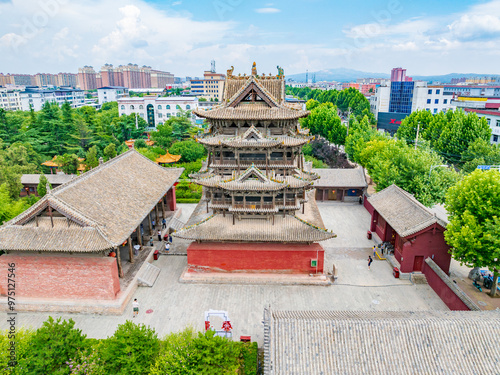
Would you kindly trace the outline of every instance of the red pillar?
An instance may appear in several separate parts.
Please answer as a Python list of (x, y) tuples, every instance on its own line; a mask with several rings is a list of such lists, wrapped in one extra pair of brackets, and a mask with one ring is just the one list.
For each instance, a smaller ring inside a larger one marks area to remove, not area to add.
[(169, 204), (169, 208), (171, 211), (175, 211), (176, 207), (176, 199), (175, 190), (175, 186), (171, 186), (173, 187), (168, 191), (167, 196), (167, 200)]

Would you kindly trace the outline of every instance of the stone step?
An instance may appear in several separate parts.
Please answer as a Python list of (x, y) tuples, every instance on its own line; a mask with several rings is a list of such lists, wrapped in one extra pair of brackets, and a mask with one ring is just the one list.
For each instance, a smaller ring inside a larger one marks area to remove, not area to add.
[(138, 285), (141, 286), (152, 287), (158, 277), (161, 270), (161, 269), (157, 267), (150, 263), (146, 263), (145, 267), (138, 276)]

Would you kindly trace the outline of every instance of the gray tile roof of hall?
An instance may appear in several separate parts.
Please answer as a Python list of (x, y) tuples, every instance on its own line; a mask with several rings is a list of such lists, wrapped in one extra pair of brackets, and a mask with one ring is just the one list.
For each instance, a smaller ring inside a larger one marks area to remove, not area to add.
[[(122, 244), (177, 180), (183, 172), (184, 168), (163, 168), (132, 149), (50, 191), (41, 199), (27, 210), (0, 227), (0, 249), (6, 250), (91, 252), (105, 250)], [(34, 238), (33, 221), (38, 215), (49, 206), (68, 218), (67, 227), (63, 225), (48, 226), (46, 220), (36, 228), (36, 234)]]
[(363, 168), (359, 166), (355, 168), (313, 168), (312, 171), (316, 173), (321, 177), (314, 182), (314, 187), (349, 188), (366, 188), (368, 185), (365, 176)]
[(436, 223), (445, 228), (447, 224), (430, 209), (421, 204), (414, 196), (393, 184), (368, 198), (368, 201), (374, 208), (390, 225), (401, 237), (406, 237), (418, 232)]
[[(59, 185), (67, 182), (77, 177), (77, 175), (71, 174), (61, 174), (45, 174), (48, 181), (51, 185)], [(41, 174), (23, 174), (21, 177), (21, 184), (38, 184)]]
[(371, 374), (500, 374), (500, 312), (496, 311), (436, 311), (400, 312), (368, 311), (364, 312), (344, 311), (265, 311), (265, 330), (269, 336), (264, 341), (265, 359), (265, 375)]

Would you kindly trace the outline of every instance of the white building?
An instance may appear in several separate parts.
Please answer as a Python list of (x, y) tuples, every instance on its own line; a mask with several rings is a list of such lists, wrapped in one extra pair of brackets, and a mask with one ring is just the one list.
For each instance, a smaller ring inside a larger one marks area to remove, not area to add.
[[(454, 103), (452, 103), (453, 94), (444, 90), (444, 86), (428, 86), (426, 81), (414, 81), (413, 92), (411, 102), (411, 112), (419, 110), (426, 110), (434, 114), (441, 112), (445, 112), (450, 109), (454, 109), (455, 107)], [(377, 117), (379, 112), (385, 113), (389, 112), (391, 96), (391, 86), (390, 82), (387, 86), (378, 86), (374, 95), (369, 99), (371, 112)]]
[(25, 91), (20, 93), (21, 104), (22, 110), (27, 111), (32, 107), (36, 111), (41, 110), (45, 102), (55, 102), (60, 106), (66, 101), (70, 103), (73, 108), (78, 108), (85, 105), (85, 94), (83, 90), (75, 89), (68, 89), (46, 90), (35, 88), (26, 88)]
[(14, 90), (0, 87), (0, 108), (3, 108), (5, 110), (13, 110), (11, 111), (21, 110), (21, 105), (20, 90)]
[[(141, 117), (149, 124), (149, 128), (156, 128), (157, 125), (162, 124), (170, 118), (176, 116), (180, 116), (183, 111), (191, 111), (198, 108), (198, 99), (195, 97), (153, 97), (124, 97), (117, 100), (118, 104), (119, 115), (129, 115), (133, 113), (137, 113)], [(194, 115), (192, 115), (192, 121), (197, 123), (202, 122)]]
[(109, 86), (103, 87), (97, 89), (98, 96), (98, 100), (99, 104), (103, 104), (103, 103), (116, 101), (120, 98), (124, 97), (128, 97), (129, 93), (129, 89), (125, 87), (117, 86)]
[(377, 117), (379, 112), (389, 112), (390, 92), (390, 84), (386, 86), (381, 86), (377, 87), (375, 94), (369, 98), (371, 112)]
[(429, 86), (424, 82), (417, 84), (421, 82), (416, 82), (416, 85), (414, 89), (412, 105), (412, 112), (424, 109), (434, 114), (441, 112), (445, 112), (450, 109), (454, 108), (452, 102), (453, 94), (445, 91), (443, 86)]
[(471, 112), (476, 113), (478, 117), (485, 117), (492, 131), (492, 135), (490, 141), (493, 144), (499, 144), (500, 134), (500, 111), (486, 110), (472, 109), (466, 108), (465, 111), (470, 113)]

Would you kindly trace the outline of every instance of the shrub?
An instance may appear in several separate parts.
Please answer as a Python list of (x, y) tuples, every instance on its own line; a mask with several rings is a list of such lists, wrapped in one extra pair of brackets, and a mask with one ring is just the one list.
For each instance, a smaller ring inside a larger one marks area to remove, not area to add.
[(52, 374), (56, 375), (63, 374), (69, 374), (70, 370), (66, 363), (76, 356), (79, 350), (85, 350), (88, 346), (86, 339), (86, 335), (82, 334), (81, 330), (74, 328), (75, 322), (71, 319), (68, 321), (58, 318), (56, 321), (50, 316), (37, 331), (33, 335), (29, 343), (30, 348), (19, 361), (19, 366), (26, 369), (28, 374)]
[(221, 337), (214, 336), (214, 331), (201, 332), (196, 336), (191, 327), (181, 332), (169, 335), (165, 339), (161, 354), (151, 368), (150, 374), (154, 375), (167, 374), (172, 375), (197, 374), (212, 375), (235, 374), (239, 367), (239, 357), (240, 353), (238, 343), (226, 339)]
[[(9, 333), (7, 330), (0, 333), (0, 373), (5, 374), (16, 375), (25, 374), (26, 370), (20, 365), (16, 365), (12, 366), (10, 354), (11, 348), (10, 341), (11, 343), (13, 337), (9, 338)], [(30, 349), (30, 342), (34, 333), (34, 331), (27, 329), (17, 329), (15, 337), (15, 349), (16, 359), (19, 363), (20, 359), (25, 357)]]
[(102, 359), (104, 363), (104, 367), (108, 374), (122, 375), (147, 374), (151, 365), (159, 353), (160, 347), (160, 342), (154, 330), (142, 324), (135, 324), (131, 321), (127, 321), (123, 324), (119, 325), (113, 336), (106, 339), (102, 352)]

